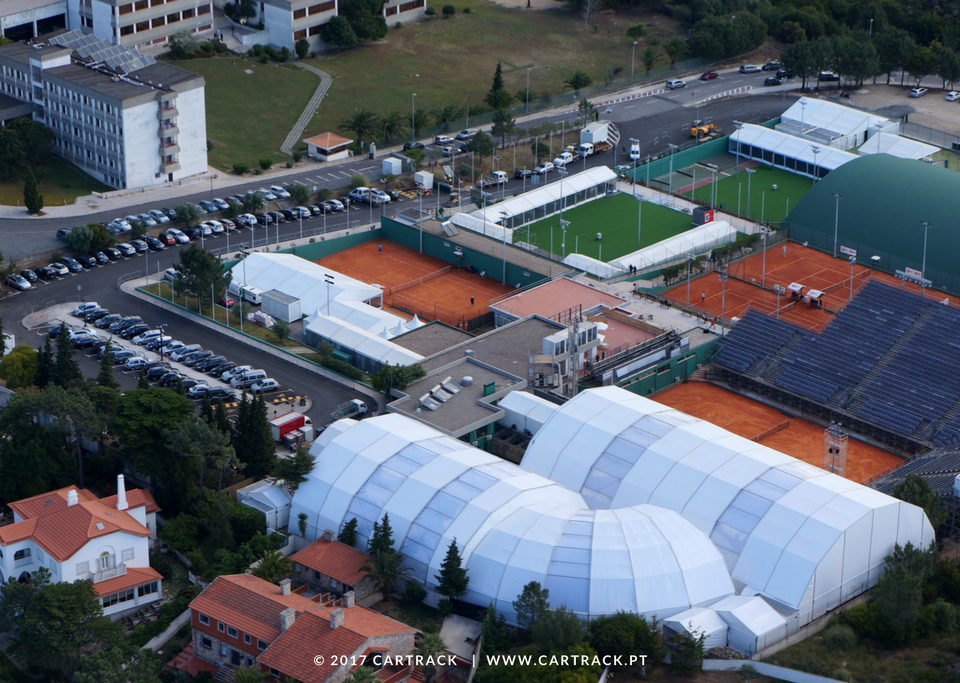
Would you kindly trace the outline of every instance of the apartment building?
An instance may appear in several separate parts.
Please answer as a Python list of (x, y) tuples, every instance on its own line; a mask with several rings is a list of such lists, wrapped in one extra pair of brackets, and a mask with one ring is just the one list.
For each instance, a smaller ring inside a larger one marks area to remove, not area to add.
[(194, 33), (214, 33), (213, 5), (211, 0), (67, 0), (69, 16), (78, 18), (79, 28), (91, 31), (94, 37), (110, 43), (127, 47), (143, 48), (166, 43), (169, 37), (180, 30), (188, 29)]
[(0, 47), (0, 95), (33, 105), (32, 117), (53, 130), (56, 136), (54, 152), (104, 183), (116, 188), (141, 188), (174, 181), (207, 172), (204, 85), (202, 77), (75, 30), (47, 36), (32, 43), (17, 43)]

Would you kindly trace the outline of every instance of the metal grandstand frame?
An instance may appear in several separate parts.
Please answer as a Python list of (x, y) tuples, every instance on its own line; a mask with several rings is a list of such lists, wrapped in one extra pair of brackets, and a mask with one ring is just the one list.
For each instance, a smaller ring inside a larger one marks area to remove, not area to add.
[(842, 430), (842, 424), (832, 421), (824, 431), (823, 457), (823, 469), (845, 478), (847, 456), (848, 434)]

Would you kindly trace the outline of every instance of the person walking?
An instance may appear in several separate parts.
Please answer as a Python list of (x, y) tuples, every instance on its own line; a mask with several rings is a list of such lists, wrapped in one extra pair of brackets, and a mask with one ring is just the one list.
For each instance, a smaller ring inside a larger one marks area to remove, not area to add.
[(470, 298), (471, 306), (474, 306), (475, 304), (475, 298), (473, 297)]
[(701, 295), (701, 304), (704, 304), (705, 302), (705, 292), (702, 292)]
[(784, 257), (786, 257), (787, 253), (787, 246), (785, 243), (782, 248), (782, 252)]
[(382, 254), (382, 244), (378, 244), (378, 253)]

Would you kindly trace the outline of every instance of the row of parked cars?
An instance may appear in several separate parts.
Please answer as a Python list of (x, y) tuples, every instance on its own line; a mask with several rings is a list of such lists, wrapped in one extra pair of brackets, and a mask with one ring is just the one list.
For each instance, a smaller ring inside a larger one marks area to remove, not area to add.
[[(109, 353), (114, 366), (121, 366), (126, 371), (144, 372), (149, 381), (163, 387), (177, 386), (181, 382), (191, 398), (200, 399), (206, 397), (213, 401), (228, 401), (238, 399), (238, 391), (245, 390), (255, 394), (280, 390), (280, 385), (263, 370), (247, 365), (239, 365), (197, 344), (187, 344), (166, 335), (162, 328), (154, 328), (144, 322), (140, 316), (122, 316), (99, 306), (96, 302), (84, 302), (71, 312), (74, 317), (82, 318), (89, 326), (66, 330), (74, 347), (96, 353), (100, 359)], [(224, 382), (227, 386), (211, 385), (205, 380), (190, 377), (174, 368), (170, 361), (179, 363)], [(158, 353), (161, 358), (149, 361), (140, 350), (117, 343), (115, 336), (131, 342), (134, 346)], [(50, 329), (51, 337), (60, 334), (60, 326)], [(107, 330), (105, 335), (98, 330)]]

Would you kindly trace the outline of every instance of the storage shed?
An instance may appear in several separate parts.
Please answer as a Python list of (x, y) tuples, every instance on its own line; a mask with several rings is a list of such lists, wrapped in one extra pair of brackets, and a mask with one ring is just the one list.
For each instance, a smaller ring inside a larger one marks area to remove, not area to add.
[(695, 638), (704, 635), (704, 651), (727, 645), (728, 624), (720, 617), (714, 609), (699, 607), (695, 607), (680, 613), (664, 621), (665, 630), (669, 632), (686, 634)]
[(261, 310), (275, 318), (290, 323), (302, 319), (302, 308), (300, 299), (274, 289), (264, 293), (262, 297), (262, 306)]
[(750, 596), (741, 595), (728, 597), (712, 605), (712, 608), (729, 627), (727, 638), (730, 647), (749, 656), (786, 637), (787, 625), (785, 619), (760, 596)]
[(497, 404), (506, 414), (498, 421), (501, 425), (514, 428), (521, 432), (528, 432), (534, 436), (557, 409), (556, 405), (533, 394), (523, 391), (515, 391), (508, 394)]

